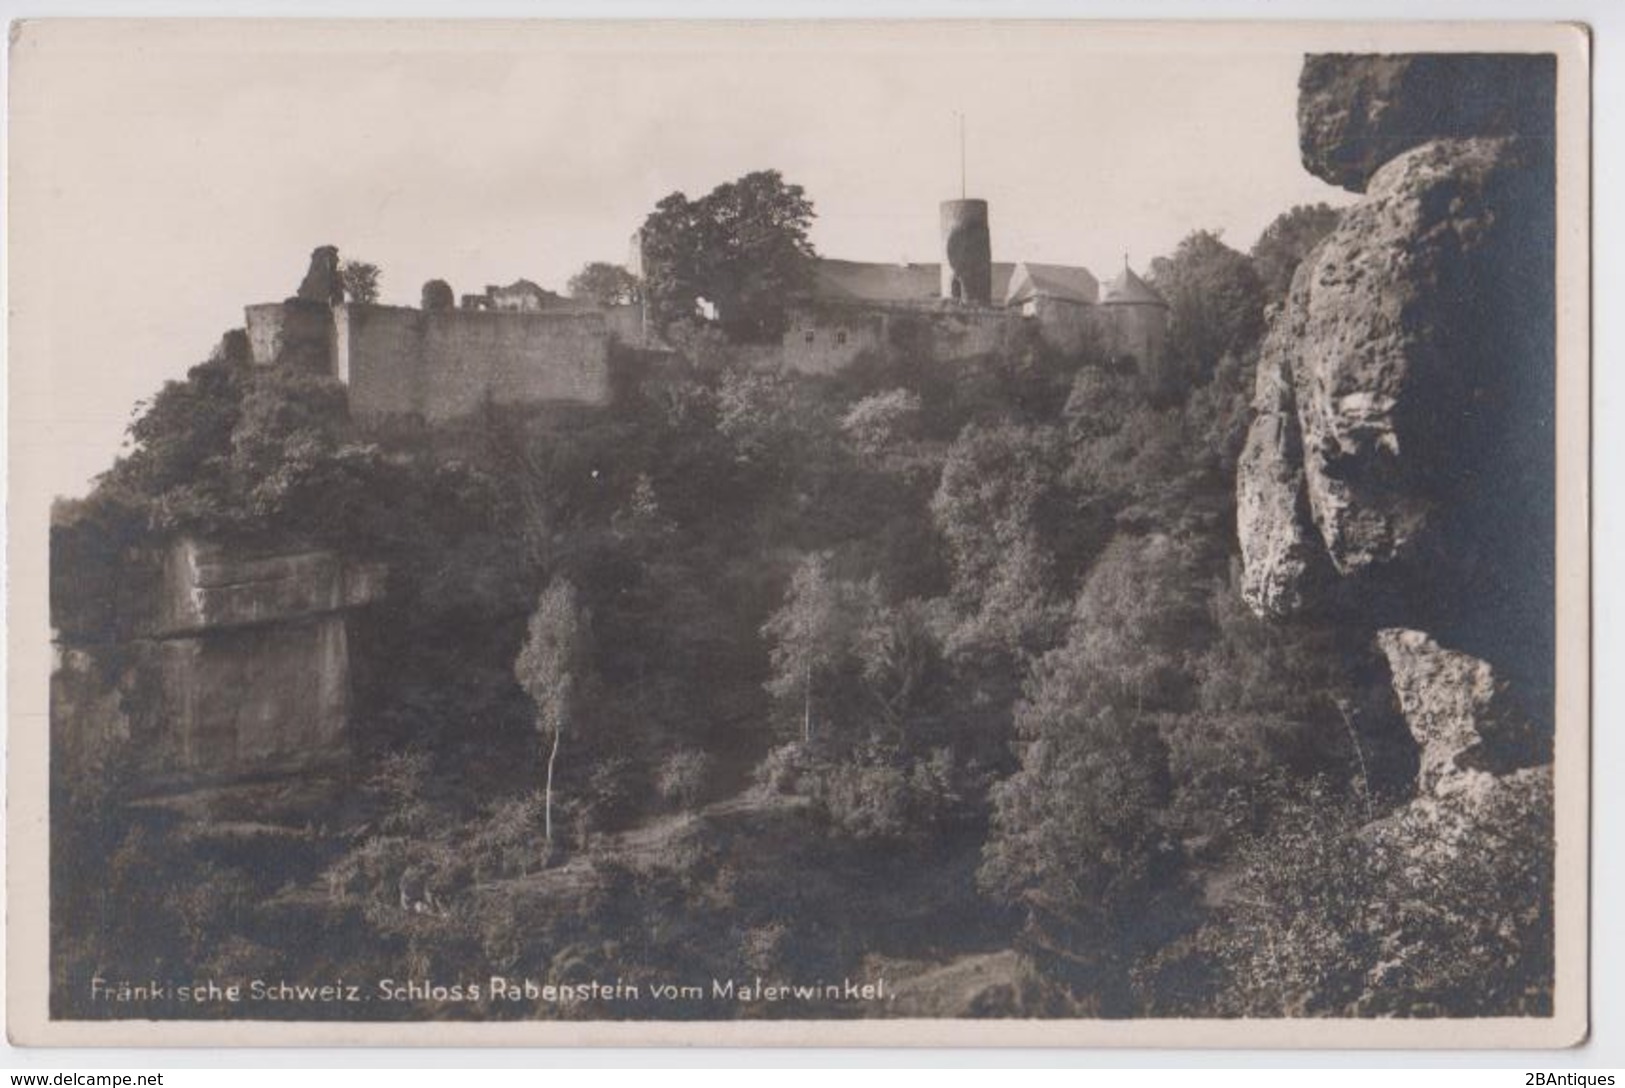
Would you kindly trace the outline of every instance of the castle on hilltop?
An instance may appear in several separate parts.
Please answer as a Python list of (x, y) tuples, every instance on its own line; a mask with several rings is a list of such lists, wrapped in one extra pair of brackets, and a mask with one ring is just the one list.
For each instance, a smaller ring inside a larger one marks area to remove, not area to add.
[(941, 259), (934, 263), (881, 263), (815, 258), (811, 288), (790, 306), (790, 323), (778, 351), (783, 367), (807, 373), (831, 373), (890, 342), (900, 322), (926, 335), (934, 357), (948, 362), (994, 351), (1022, 328), (1035, 327), (1046, 343), (1070, 353), (1093, 341), (1114, 358), (1153, 371), (1161, 365), (1169, 308), (1160, 295), (1128, 267), (1104, 288), (1086, 267), (1028, 262), (1006, 263), (992, 261), (988, 203), (981, 199), (956, 199), (941, 203)]
[[(654, 349), (641, 304), (603, 306), (561, 297), (525, 279), (453, 300), (451, 288), (438, 280), (426, 285), (420, 308), (345, 301), (335, 247), (318, 248), (297, 294), (280, 303), (249, 305), (245, 311), (248, 348), (255, 363), (272, 364), (294, 350), (313, 356), (348, 387), (351, 412), (361, 418), (413, 417), (437, 423), (468, 415), (485, 403), (603, 405), (609, 398), (609, 364), (613, 344)], [(947, 363), (993, 352), (1034, 329), (1047, 344), (1071, 353), (1090, 343), (1150, 374), (1161, 366), (1168, 316), (1168, 303), (1128, 267), (1105, 287), (1082, 266), (993, 262), (987, 201), (961, 198), (941, 204), (941, 255), (936, 263), (878, 263), (814, 257), (810, 286), (789, 302), (787, 328), (780, 343), (754, 347), (748, 354), (752, 364), (811, 374), (832, 374), (864, 355), (905, 339)], [(643, 262), (639, 235), (634, 234), (630, 270), (641, 280)]]

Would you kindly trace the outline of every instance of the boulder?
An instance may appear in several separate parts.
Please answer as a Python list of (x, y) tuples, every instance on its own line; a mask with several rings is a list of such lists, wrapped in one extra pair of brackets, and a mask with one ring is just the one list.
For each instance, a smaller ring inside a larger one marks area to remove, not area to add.
[(1549, 660), (1554, 466), (1554, 345), (1552, 175), (1546, 147), (1509, 137), (1435, 141), (1403, 153), (1378, 171), (1366, 196), (1301, 264), (1262, 348), (1258, 409), (1238, 473), (1238, 522), (1249, 602), (1261, 616), (1294, 611), (1319, 595), (1312, 574), (1320, 560), (1340, 601), (1371, 627), (1406, 625), (1448, 636), (1501, 663), (1500, 653)]
[(1381, 166), (1406, 151), (1437, 139), (1513, 135), (1550, 144), (1554, 134), (1556, 58), (1550, 54), (1436, 54), (1371, 55), (1327, 54), (1307, 56), (1300, 77), (1298, 110), (1300, 149), (1305, 169), (1333, 184), (1362, 193)]
[(1378, 633), (1376, 642), (1390, 665), (1394, 690), (1403, 715), (1419, 747), (1418, 794), (1444, 795), (1489, 789), (1489, 779), (1550, 760), (1550, 735), (1535, 726), (1488, 663), (1467, 654), (1444, 648), (1422, 631), (1386, 628)]

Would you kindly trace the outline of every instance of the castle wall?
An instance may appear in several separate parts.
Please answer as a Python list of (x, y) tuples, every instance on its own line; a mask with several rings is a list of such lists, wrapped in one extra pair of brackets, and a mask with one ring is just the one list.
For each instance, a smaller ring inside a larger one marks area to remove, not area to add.
[(1019, 312), (985, 307), (969, 307), (933, 302), (920, 304), (898, 303), (875, 304), (826, 302), (792, 308), (789, 325), (778, 350), (778, 363), (784, 368), (807, 374), (831, 374), (849, 365), (865, 352), (882, 349), (905, 324), (917, 332), (934, 357), (944, 361), (967, 359), (999, 350), (1023, 320)]
[(1037, 297), (1029, 303), (1030, 315), (1038, 322), (1043, 339), (1058, 350), (1069, 355), (1082, 351), (1085, 346), (1102, 338), (1101, 331), (1102, 319), (1098, 305), (1048, 297)]
[(603, 405), (608, 399), (609, 323), (601, 312), (424, 311), (393, 307), (350, 305), (335, 308), (337, 375), (349, 385), (350, 410), (360, 418), (412, 414), (434, 423), (475, 412), (487, 399), (503, 405), (553, 401)]
[(644, 320), (644, 307), (639, 303), (607, 307), (602, 312), (610, 334), (625, 345), (642, 346), (646, 338)]
[(933, 314), (928, 326), (934, 353), (938, 358), (949, 361), (969, 358), (990, 353), (1001, 348), (1021, 325), (1020, 311), (980, 308), (952, 307)]
[(807, 374), (829, 375), (850, 364), (863, 352), (877, 350), (885, 344), (886, 314), (847, 306), (839, 309), (810, 310), (795, 312), (783, 339), (779, 362), (784, 368)]
[[(335, 308), (335, 375), (348, 386), (350, 411), (358, 417), (424, 414), (425, 370), (423, 319), (446, 316), (461, 311), (424, 311), (406, 308), (365, 305), (346, 305)], [(482, 318), (493, 315), (475, 312)]]
[(1166, 308), (1151, 304), (1119, 304), (1098, 306), (1104, 347), (1114, 356), (1132, 356), (1145, 376), (1154, 382), (1162, 380), (1161, 369), (1164, 365), (1168, 312)]
[(269, 365), (278, 361), (288, 349), (296, 347), (308, 347), (318, 354), (326, 352), (330, 357), (335, 334), (333, 313), (326, 304), (293, 299), (284, 302), (245, 306), (245, 327), (253, 361), (260, 365)]
[(499, 404), (519, 404), (546, 401), (571, 401), (597, 405), (608, 401), (608, 334), (602, 314), (536, 314), (514, 313), (473, 314), (453, 313), (427, 315), (423, 357), (424, 418), (431, 420), (449, 419), (475, 411), (487, 397)]

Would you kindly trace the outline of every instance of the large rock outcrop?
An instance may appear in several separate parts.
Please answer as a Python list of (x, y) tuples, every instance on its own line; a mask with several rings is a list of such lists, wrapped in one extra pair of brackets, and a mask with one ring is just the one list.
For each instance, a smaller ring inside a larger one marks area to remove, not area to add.
[(1254, 419), (1238, 469), (1237, 519), (1247, 603), (1263, 617), (1314, 613), (1374, 642), (1387, 664), (1390, 686), (1417, 749), (1411, 799), (1363, 826), (1374, 896), (1390, 919), (1355, 1009), (1364, 1015), (1550, 1015), (1552, 986), (1553, 807), (1555, 250), (1552, 140), (1555, 65), (1551, 57), (1434, 56), (1308, 57), (1300, 84), (1300, 144), (1308, 170), (1365, 195), (1301, 264), (1261, 351)]
[(1550, 55), (1468, 54), (1407, 54), (1377, 55), (1323, 54), (1307, 57), (1300, 75), (1298, 112), (1301, 156), (1306, 169), (1333, 184), (1362, 193), (1376, 172), (1399, 154), (1435, 139), (1514, 135), (1550, 143), (1554, 133), (1556, 58)]
[(1400, 707), (1419, 749), (1418, 793), (1444, 796), (1469, 790), (1480, 784), (1482, 777), (1504, 774), (1544, 762), (1550, 757), (1550, 737), (1536, 728), (1488, 662), (1442, 647), (1422, 632), (1393, 628), (1378, 632), (1377, 643), (1389, 664)]
[[(1432, 109), (1410, 97), (1454, 72), (1452, 58), (1309, 58), (1304, 75), (1303, 140), (1325, 161), (1397, 152), (1362, 180), (1368, 193), (1302, 263), (1263, 346), (1255, 420), (1238, 471), (1238, 520), (1247, 602), (1262, 616), (1325, 608), (1369, 630), (1395, 626), (1418, 629), (1487, 660), (1539, 693), (1550, 689), (1554, 498), (1554, 202), (1549, 116), (1530, 138), (1517, 122), (1543, 99), (1528, 86), (1543, 70), (1551, 81), (1550, 59), (1466, 57), (1468, 98), (1501, 60), (1518, 109), (1454, 104), (1455, 86)], [(1514, 130), (1509, 135), (1433, 138), (1439, 131), (1475, 127)]]
[(185, 538), (160, 549), (123, 555), (117, 564), (127, 591), (112, 598), (114, 608), (75, 609), (76, 592), (58, 586), (59, 665), (53, 678), (53, 752), (65, 767), (90, 769), (114, 760), (139, 779), (151, 782), (239, 776), (326, 759), (340, 749), (348, 716), (350, 685), (346, 614), (382, 596), (383, 569), (344, 563), (328, 550), (294, 547), (248, 549)]
[(1323, 554), (1310, 520), (1302, 468), (1302, 443), (1285, 356), (1277, 351), (1260, 362), (1254, 404), (1255, 418), (1238, 462), (1237, 522), (1242, 529), (1240, 541), (1243, 558), (1243, 595), (1256, 610), (1265, 615), (1287, 616), (1303, 610), (1317, 568), (1324, 564)]

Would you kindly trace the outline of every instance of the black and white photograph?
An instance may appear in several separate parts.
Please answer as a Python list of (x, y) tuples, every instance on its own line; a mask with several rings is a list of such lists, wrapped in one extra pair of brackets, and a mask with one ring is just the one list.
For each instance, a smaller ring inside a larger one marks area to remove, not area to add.
[(10, 1030), (20, 1042), (769, 1043), (1570, 1046), (1587, 1033), (1588, 37), (1574, 25), (1096, 25), (1083, 22), (450, 22), (39, 19), (12, 26), (10, 104)]

